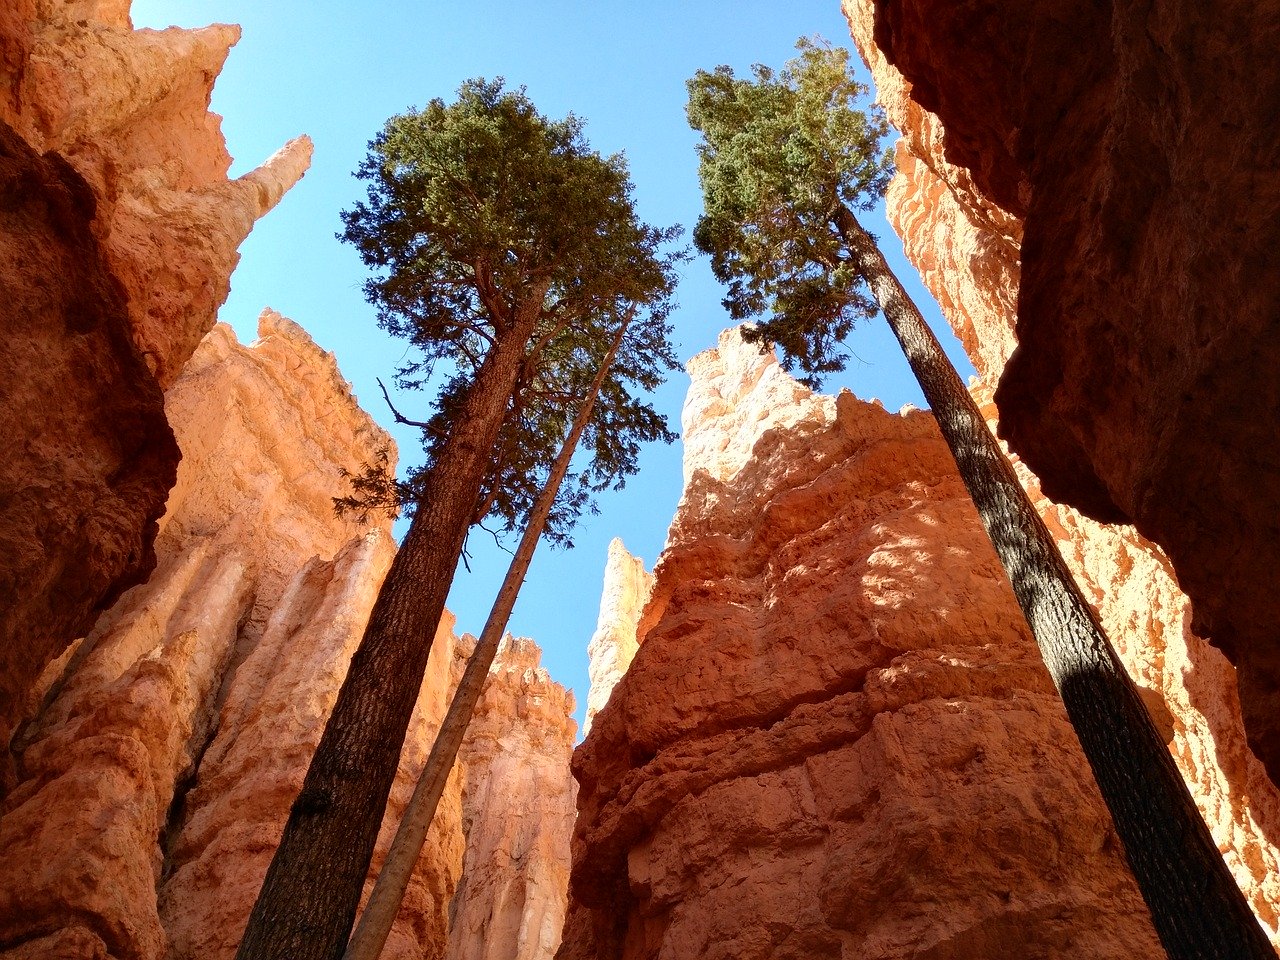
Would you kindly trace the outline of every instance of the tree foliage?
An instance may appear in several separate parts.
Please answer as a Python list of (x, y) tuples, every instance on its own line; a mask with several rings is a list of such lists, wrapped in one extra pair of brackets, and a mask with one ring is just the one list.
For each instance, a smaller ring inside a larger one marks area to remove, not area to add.
[(723, 303), (735, 320), (769, 315), (744, 332), (748, 339), (779, 344), (788, 369), (800, 368), (805, 383), (816, 388), (824, 374), (844, 369), (838, 346), (858, 320), (872, 318), (880, 311), (851, 261), (835, 219), (840, 209), (867, 210), (882, 196), (891, 175), (891, 162), (880, 144), (888, 128), (880, 112), (858, 107), (868, 90), (851, 76), (847, 52), (813, 40), (799, 41), (799, 56), (779, 72), (757, 63), (750, 78), (738, 78), (729, 66), (699, 72), (689, 81), (689, 124), (704, 135), (698, 149), (705, 207), (693, 234), (696, 247), (711, 257), (714, 275), (730, 289)]
[(545, 533), (555, 544), (572, 545), (567, 533), (583, 511), (594, 510), (593, 495), (634, 475), (642, 443), (675, 438), (644, 397), (677, 365), (669, 340), (676, 265), (686, 255), (665, 250), (681, 231), (650, 227), (636, 218), (626, 164), (620, 155), (603, 157), (588, 148), (579, 118), (552, 121), (540, 115), (522, 90), (506, 91), (502, 80), (465, 82), (454, 104), (435, 99), (424, 109), (392, 117), (372, 143), (356, 175), (367, 184), (367, 198), (344, 213), (343, 239), (353, 244), (374, 273), (364, 286), (383, 330), (409, 341), (414, 354), (396, 373), (402, 389), (435, 388), (429, 411), (422, 419), (399, 418), (421, 428), (426, 461), (399, 484), (380, 477), (377, 463), (357, 481), (355, 494), (338, 505), (361, 508), (402, 503), (409, 513), (490, 348), (508, 329), (524, 292), (546, 286), (538, 320), (476, 508), (474, 522), (490, 521), (506, 532), (521, 529), (566, 432), (574, 407), (602, 361), (602, 352), (625, 317), (633, 317), (584, 439), (576, 470), (563, 485)]

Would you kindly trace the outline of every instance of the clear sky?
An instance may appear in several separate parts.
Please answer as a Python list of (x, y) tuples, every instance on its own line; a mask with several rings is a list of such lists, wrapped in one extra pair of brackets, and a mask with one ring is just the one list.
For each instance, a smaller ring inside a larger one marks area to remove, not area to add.
[[(242, 24), (243, 34), (215, 88), (212, 108), (221, 115), (236, 175), (249, 171), (295, 134), (309, 133), (317, 147), (311, 172), (249, 236), (221, 316), (246, 343), (254, 339), (259, 311), (269, 305), (304, 326), (321, 346), (333, 352), (366, 410), (392, 428), (374, 378), (389, 379), (405, 348), (380, 332), (360, 290), (365, 270), (354, 250), (335, 239), (340, 212), (363, 194), (351, 175), (386, 117), (439, 96), (449, 101), (463, 79), (502, 76), (513, 86), (524, 85), (543, 114), (556, 118), (571, 111), (586, 120), (586, 137), (601, 153), (626, 152), (641, 216), (654, 225), (682, 224), (689, 232), (701, 211), (693, 133), (684, 121), (685, 80), (697, 70), (725, 63), (742, 72), (756, 61), (778, 66), (791, 57), (798, 36), (819, 34), (838, 44), (850, 43), (838, 0), (531, 0), (527, 2), (391, 0), (370, 4), (331, 0), (134, 0), (135, 27), (198, 26), (218, 22)], [(680, 446), (648, 449), (626, 490), (600, 497), (600, 515), (585, 519), (569, 552), (540, 548), (512, 618), (511, 631), (536, 639), (553, 676), (576, 692), (580, 723), (587, 690), (586, 647), (596, 622), (607, 545), (616, 535), (652, 569), (681, 493)], [(888, 329), (880, 321), (856, 330), (848, 345), (857, 358), (827, 388), (847, 386), (862, 398), (878, 397), (891, 409), (924, 402)], [(674, 321), (682, 361), (713, 345), (729, 321), (707, 263), (701, 258), (685, 266)], [(482, 531), (471, 537), (471, 573), (460, 567), (449, 601), (461, 631), (479, 633), (509, 560)], [(864, 220), (931, 321), (938, 311), (901, 256), (901, 246), (879, 213)], [(678, 371), (654, 400), (676, 429), (688, 379)], [(403, 464), (421, 458), (415, 432), (395, 428)], [(972, 371), (944, 324), (934, 325), (965, 376)], [(414, 417), (413, 396), (398, 396), (397, 407)]]

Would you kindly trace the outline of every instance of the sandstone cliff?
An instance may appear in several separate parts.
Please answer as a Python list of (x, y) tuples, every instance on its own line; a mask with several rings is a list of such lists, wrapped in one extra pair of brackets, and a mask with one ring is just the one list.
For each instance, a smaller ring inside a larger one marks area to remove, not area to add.
[[(463, 873), (452, 907), (447, 960), (549, 960), (558, 948), (567, 904), (571, 833), (573, 828), (576, 786), (568, 769), (576, 732), (572, 696), (540, 666), (541, 651), (530, 639), (506, 637), (500, 649), (458, 757), (464, 782), (462, 808), (466, 845)], [(466, 637), (461, 651), (469, 656), (475, 639)]]
[(230, 162), (215, 115), (208, 112), (210, 90), (239, 29), (223, 25), (200, 30), (133, 31), (128, 0), (7, 0), (0, 12), (0, 109), (5, 167), (0, 189), (22, 197), (23, 211), (6, 202), (0, 233), (6, 293), (0, 311), (6, 334), (2, 364), (15, 388), (2, 399), (8, 452), (0, 486), (0, 606), (0, 743), (28, 705), (33, 679), (125, 589), (143, 579), (155, 564), (152, 542), (177, 455), (161, 414), (159, 390), (172, 385), (227, 295), (240, 241), (309, 166), (311, 146), (306, 137), (294, 141), (259, 169), (236, 180), (226, 178)]
[[(0, 944), (49, 957), (97, 955), (125, 958), (231, 955), (279, 830), (393, 551), (385, 520), (371, 532), (334, 515), (331, 498), (348, 490), (342, 472), (357, 470), (391, 441), (358, 407), (332, 361), (294, 324), (266, 310), (256, 345), (241, 347), (226, 326), (212, 331), (167, 396), (167, 412), (186, 454), (161, 528), (158, 572), (106, 613), (51, 684), (43, 714), (21, 736), (21, 779), (0, 816)], [(461, 843), (456, 785), (447, 804), (441, 854), (425, 865), (419, 898), (434, 898), (402, 931), (403, 956), (421, 956), (420, 940), (443, 946), (446, 904), (456, 878)], [(450, 645), (443, 643), (406, 755), (400, 793), (422, 757), (449, 682)], [(156, 894), (163, 879), (163, 912)]]
[[(1271, 4), (1090, 3), (914, 0), (891, 4), (846, 0), (864, 56), (891, 63), (914, 106), (937, 116), (931, 151), (909, 150), (933, 172), (971, 218), (994, 209), (1021, 222), (1021, 280), (1016, 289), (1016, 349), (999, 375), (1000, 431), (1041, 479), (1047, 495), (1099, 520), (1129, 522), (1164, 549), (1194, 606), (1194, 630), (1223, 649), (1235, 664), (1249, 741), (1276, 781), (1280, 779), (1280, 647), (1273, 628), (1278, 612), (1273, 572), (1280, 564), (1280, 445), (1274, 443), (1280, 396), (1273, 370), (1280, 352), (1280, 286), (1275, 280), (1272, 254), (1280, 241), (1280, 180), (1271, 175), (1280, 135), (1274, 122), (1280, 103), (1274, 48), (1277, 15)], [(910, 145), (921, 139), (907, 113), (894, 111)], [(986, 297), (974, 287), (951, 286), (951, 298)], [(943, 155), (965, 174), (961, 185), (938, 161)], [(1005, 329), (988, 344), (1009, 340)]]
[[(1191, 606), (1162, 551), (1129, 526), (1100, 524), (1045, 496), (1038, 479), (1016, 455), (1014, 464), (1132, 676), (1173, 719), (1171, 749), (1231, 868), (1274, 941), (1280, 944), (1280, 850), (1280, 795), (1247, 745), (1232, 665), (1193, 630)], [(888, 194), (888, 215), (904, 246), (982, 376), (974, 391), (994, 428), (999, 423), (990, 395), (1022, 337), (1024, 321), (1020, 316), (1020, 257), (1038, 255), (1022, 246), (1022, 220), (987, 197), (974, 182), (990, 175), (952, 163), (946, 157), (966, 155), (936, 115), (921, 105), (930, 101), (889, 62), (874, 40), (876, 22), (869, 3), (847, 0), (846, 7), (855, 40), (874, 75), (878, 96), (902, 135), (896, 150), (897, 172)], [(1094, 357), (1077, 362), (1102, 362), (1114, 347), (1105, 339), (1084, 337)], [(1129, 389), (1131, 374), (1115, 371), (1115, 388)], [(1064, 264), (1066, 274), (1098, 265)]]
[(569, 916), (561, 958), (724, 957), (1158, 957), (1161, 953), (1082, 755), (931, 415), (916, 410), (895, 416), (844, 393), (839, 398), (812, 396), (783, 373), (774, 360), (730, 334), (689, 365), (695, 381), (685, 410), (689, 479), (638, 628), (643, 642), (573, 762), (580, 786)]
[[(387, 516), (368, 528), (334, 514), (333, 497), (349, 492), (346, 478), (385, 451), (395, 461), (390, 438), (360, 409), (333, 361), (294, 323), (267, 309), (259, 320), (259, 341), (243, 347), (225, 325), (209, 333), (166, 396), (166, 410), (184, 454), (157, 541), (160, 563), (150, 581), (127, 592), (73, 651), (47, 672), (43, 710), (19, 736), (21, 781), (0, 812), (0, 957), (230, 960), (394, 551)], [(564, 913), (574, 788), (568, 765), (574, 737), (571, 696), (541, 669), (535, 643), (518, 639), (504, 645), (383, 956), (405, 960), (440, 957), (539, 960), (554, 954)], [(472, 645), (456, 638), (448, 616), (438, 632), (370, 873), (374, 878)], [(466, 874), (455, 902), (462, 866), (464, 829), (469, 837)]]

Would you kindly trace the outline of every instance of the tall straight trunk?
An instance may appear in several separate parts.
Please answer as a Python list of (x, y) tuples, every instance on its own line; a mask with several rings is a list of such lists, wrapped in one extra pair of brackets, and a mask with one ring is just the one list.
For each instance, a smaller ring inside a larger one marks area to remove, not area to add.
[(370, 896), (342, 960), (378, 960), (398, 912), (455, 759), (477, 705), (528, 568), (579, 441), (590, 419), (601, 388), (635, 310), (619, 329), (563, 443), (546, 482), (531, 511), (528, 522), (481, 635), (459, 683)]
[(904, 352), (948, 444), (1055, 683), (1114, 822), (1164, 948), (1172, 960), (1276, 959), (1275, 954), (1229, 871), (1165, 745), (1094, 614), (1077, 587), (1054, 542), (936, 338), (888, 266), (875, 243), (848, 209), (841, 207), (832, 220), (850, 251), (850, 259), (870, 286)]
[(545, 288), (532, 293), (486, 356), (448, 436), (423, 484), (414, 519), (383, 584), (368, 623), (260, 891), (237, 954), (238, 960), (338, 960), (349, 936), (411, 715), (418, 697), (435, 632), (529, 340), (540, 315)]

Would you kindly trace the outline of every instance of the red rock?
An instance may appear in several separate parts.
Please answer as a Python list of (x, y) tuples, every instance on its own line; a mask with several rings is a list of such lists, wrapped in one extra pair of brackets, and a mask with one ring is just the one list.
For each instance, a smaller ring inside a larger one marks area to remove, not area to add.
[(12, 727), (31, 707), (31, 688), (48, 663), (126, 588), (144, 578), (156, 561), (151, 546), (179, 455), (164, 415), (160, 390), (131, 341), (125, 293), (111, 273), (94, 231), (95, 198), (80, 176), (56, 155), (41, 157), (0, 120), (0, 320), (4, 328), (4, 349), (0, 353), (0, 417), (5, 425), (5, 454), (0, 470), (0, 742), (7, 746)]
[[(1280, 853), (1273, 838), (1280, 836), (1280, 794), (1246, 744), (1233, 667), (1191, 628), (1191, 605), (1180, 589), (1165, 554), (1129, 526), (1100, 524), (1046, 497), (1036, 476), (1015, 455), (1014, 466), (1057, 541), (1067, 563), (1097, 611), (1124, 664), (1158, 714), (1170, 717), (1172, 752), (1231, 869), (1274, 942), (1280, 945)], [(888, 215), (915, 264), (982, 376), (973, 390), (994, 429), (998, 416), (989, 394), (1016, 345), (1021, 220), (1004, 213), (978, 191), (968, 170), (948, 162), (943, 155), (944, 134), (939, 119), (911, 98), (911, 85), (871, 41), (874, 17), (870, 3), (846, 2), (854, 38), (875, 79), (879, 98), (903, 135), (897, 146), (898, 169), (887, 198)]]
[[(691, 450), (712, 452), (709, 471), (690, 457), (690, 480), (655, 575), (652, 598), (640, 621), (640, 650), (573, 760), (580, 786), (569, 916), (561, 958), (730, 957), (1156, 957), (1162, 955), (1086, 764), (932, 418), (919, 410), (895, 416), (851, 396), (813, 397), (784, 375), (772, 358), (728, 335), (689, 365), (696, 378), (685, 424)], [(784, 409), (772, 400), (788, 392), (796, 399)]]
[(1015, 351), (996, 391), (1001, 433), (1042, 481), (1047, 495), (1101, 521), (1127, 521), (1164, 549), (1195, 609), (1196, 632), (1224, 650), (1235, 664), (1249, 742), (1276, 780), (1280, 777), (1280, 646), (1272, 626), (1280, 617), (1273, 573), (1280, 564), (1280, 449), (1275, 439), (1280, 390), (1273, 372), (1280, 354), (1280, 291), (1271, 262), (1280, 240), (1280, 182), (1273, 176), (1280, 94), (1274, 62), (1277, 11), (1272, 3), (1177, 4), (909, 0), (875, 6), (874, 41), (909, 82), (913, 101), (940, 118), (947, 160), (964, 168), (987, 200), (1025, 221)]
[[(32, 703), (35, 678), (124, 590), (144, 577), (154, 564), (152, 542), (177, 455), (159, 412), (159, 389), (172, 385), (226, 297), (240, 242), (310, 164), (311, 142), (300, 137), (252, 173), (232, 181), (218, 117), (208, 111), (210, 91), (239, 28), (221, 25), (201, 30), (133, 31), (128, 0), (88, 0), (72, 3), (7, 0), (0, 12), (0, 112), (6, 157), (45, 154), (39, 173), (25, 160), (6, 172), (4, 190), (20, 194), (22, 206), (6, 205), (3, 226), (5, 295), (0, 307), (7, 333), (0, 371), (11, 388), (3, 399), (8, 453), (0, 493), (6, 515), (0, 517), (0, 605), (0, 743), (7, 743), (11, 726)], [(65, 278), (65, 290), (49, 283), (49, 277)]]

